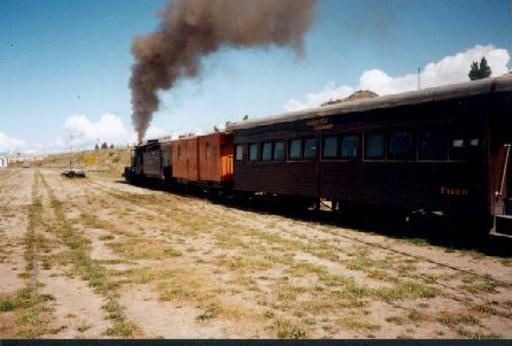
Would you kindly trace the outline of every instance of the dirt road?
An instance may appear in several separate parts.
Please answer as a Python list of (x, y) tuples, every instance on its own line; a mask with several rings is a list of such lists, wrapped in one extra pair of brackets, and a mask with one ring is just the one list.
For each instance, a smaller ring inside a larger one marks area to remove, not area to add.
[(408, 242), (354, 230), (228, 207), (200, 199), (144, 189), (123, 184), (114, 177), (94, 175), (82, 180), (68, 180), (52, 170), (8, 169), (0, 172), (0, 337), (89, 338), (120, 337), (213, 338), (457, 338), (512, 337), (512, 261), (508, 258), (490, 257), (483, 254)]

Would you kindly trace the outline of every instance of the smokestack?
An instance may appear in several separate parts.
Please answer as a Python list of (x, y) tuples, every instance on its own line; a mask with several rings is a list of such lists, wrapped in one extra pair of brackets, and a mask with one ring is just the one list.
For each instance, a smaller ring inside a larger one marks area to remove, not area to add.
[(132, 52), (136, 61), (132, 68), (130, 83), (133, 110), (132, 121), (138, 135), (138, 139), (141, 143), (151, 121), (153, 114), (159, 107), (158, 91), (171, 89), (179, 79), (196, 76), (200, 69), (200, 59), (218, 50), (222, 47), (246, 48), (272, 45), (292, 47), (300, 56), (303, 52), (303, 36), (311, 25), (316, 0), (170, 0), (164, 11), (159, 14), (161, 22), (157, 31), (147, 35), (137, 37), (132, 46)]

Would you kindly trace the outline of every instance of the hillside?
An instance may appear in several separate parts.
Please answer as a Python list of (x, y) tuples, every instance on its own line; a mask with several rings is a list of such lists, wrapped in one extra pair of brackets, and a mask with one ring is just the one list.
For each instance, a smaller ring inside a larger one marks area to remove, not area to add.
[(326, 106), (341, 103), (364, 99), (377, 97), (379, 96), (378, 94), (369, 90), (358, 90), (349, 96), (343, 99), (330, 100), (322, 104), (321, 106)]
[(40, 164), (42, 167), (63, 168), (70, 166), (70, 160), (73, 167), (82, 168), (88, 170), (102, 171), (114, 174), (120, 174), (124, 171), (124, 167), (130, 165), (130, 160), (131, 156), (130, 152), (130, 148), (117, 148), (115, 149), (104, 149), (96, 151), (83, 151), (79, 152), (55, 154), (47, 156)]

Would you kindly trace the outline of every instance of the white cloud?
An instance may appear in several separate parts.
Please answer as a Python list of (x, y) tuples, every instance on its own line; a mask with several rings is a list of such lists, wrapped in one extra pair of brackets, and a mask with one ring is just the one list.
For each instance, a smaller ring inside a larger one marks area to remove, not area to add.
[(22, 149), (25, 145), (25, 141), (12, 137), (11, 137), (6, 134), (2, 132), (0, 132), (0, 152), (11, 152)]
[(354, 92), (354, 88), (347, 86), (337, 86), (335, 82), (331, 80), (323, 89), (318, 92), (312, 93), (307, 94), (304, 101), (300, 101), (295, 99), (288, 100), (283, 108), (287, 111), (293, 111), (318, 106), (324, 102), (332, 99), (333, 100), (347, 97)]
[[(492, 71), (492, 76), (499, 76), (508, 72), (507, 64), (510, 62), (510, 53), (505, 49), (496, 48), (494, 45), (485, 46), (477, 45), (476, 46), (451, 56), (448, 56), (438, 61), (427, 64), (422, 70), (420, 74), (421, 88), (431, 87), (466, 81), (468, 81), (468, 74), (470, 65), (474, 61), (478, 61), (485, 56)], [(283, 107), (285, 111), (290, 111), (319, 106), (324, 102), (330, 99), (337, 99), (346, 97), (350, 90), (358, 90), (365, 89), (370, 90), (382, 95), (398, 93), (417, 89), (417, 73), (410, 73), (402, 76), (394, 77), (390, 76), (383, 71), (378, 69), (374, 69), (363, 72), (359, 79), (359, 85), (354, 87), (350, 86), (338, 86), (333, 82), (328, 83), (325, 88), (317, 92), (310, 93), (305, 96), (305, 100), (301, 101), (294, 99), (287, 101)]]
[(84, 115), (74, 115), (67, 118), (63, 126), (69, 137), (68, 141), (69, 145), (80, 147), (91, 146), (98, 142), (118, 143), (125, 140), (130, 136), (120, 117), (114, 114), (104, 114), (98, 121), (94, 122), (90, 120)]
[[(157, 127), (151, 126), (147, 130), (145, 138), (147, 139), (164, 137), (165, 136), (169, 135), (168, 131), (165, 130)], [(132, 140), (130, 141), (135, 141), (137, 137), (135, 133), (133, 131)]]
[[(68, 150), (72, 147), (73, 150), (93, 148), (96, 143), (100, 143), (107, 142), (108, 144), (112, 143), (116, 145), (124, 145), (136, 142), (137, 137), (134, 131), (127, 128), (120, 117), (114, 114), (103, 114), (98, 121), (92, 121), (84, 115), (74, 115), (67, 118), (64, 123), (63, 127), (67, 135), (61, 150)], [(151, 125), (147, 131), (146, 138), (155, 138), (164, 136), (168, 133), (164, 130)]]
[[(56, 137), (53, 141), (39, 142), (35, 141), (28, 143), (23, 140), (11, 137), (1, 132), (0, 133), (0, 153), (3, 152), (11, 153), (18, 152), (26, 154), (44, 154), (61, 152), (65, 152), (71, 150), (82, 150), (93, 149), (95, 144), (106, 142), (110, 145), (112, 143), (117, 146), (126, 146), (128, 143), (133, 144), (137, 141), (137, 136), (134, 130), (126, 126), (121, 118), (114, 114), (104, 114), (96, 122), (83, 115), (74, 115), (70, 116), (64, 121), (61, 135)], [(166, 131), (158, 127), (150, 126), (147, 132), (146, 138), (158, 138), (168, 135)]]

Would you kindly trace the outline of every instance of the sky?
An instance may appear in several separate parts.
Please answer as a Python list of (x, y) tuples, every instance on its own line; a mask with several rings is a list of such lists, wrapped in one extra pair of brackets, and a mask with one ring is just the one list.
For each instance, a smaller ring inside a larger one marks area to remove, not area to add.
[[(305, 55), (300, 57), (291, 49), (274, 47), (239, 50), (226, 48), (202, 59), (202, 72), (197, 78), (180, 81), (173, 89), (160, 92), (161, 105), (148, 132), (148, 137), (210, 131), (214, 126), (223, 127), (226, 121), (240, 120), (246, 114), (253, 118), (317, 106), (330, 99), (342, 98), (359, 89), (370, 89), (381, 95), (417, 89), (417, 69), (421, 68), (422, 88), (468, 80), (467, 75), (470, 63), (486, 55), (495, 77), (511, 70), (510, 55), (512, 51), (512, 21), (510, 0), (414, 0), (318, 0), (312, 27), (304, 37)], [(165, 6), (166, 0), (1, 0), (0, 5), (0, 152), (44, 153), (92, 148), (97, 141), (124, 145), (135, 140), (131, 119), (131, 98), (128, 83), (134, 61), (129, 48), (137, 35), (152, 32), (158, 25), (157, 11)]]

